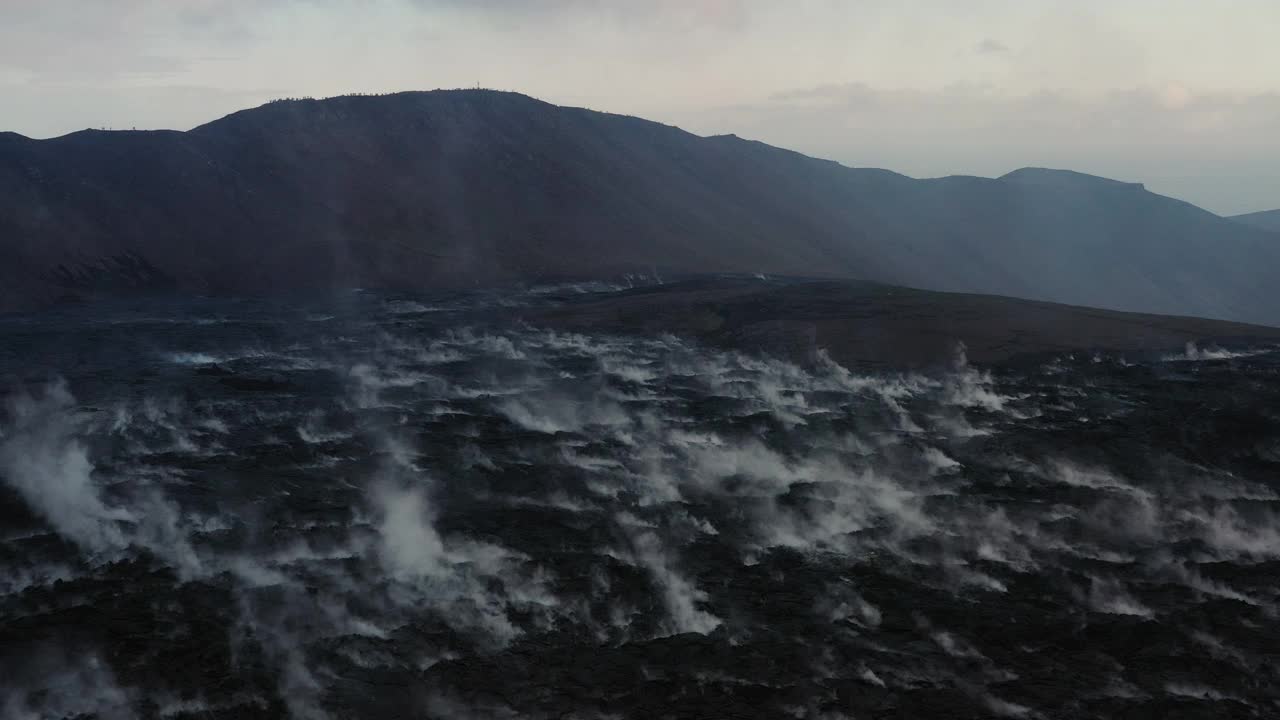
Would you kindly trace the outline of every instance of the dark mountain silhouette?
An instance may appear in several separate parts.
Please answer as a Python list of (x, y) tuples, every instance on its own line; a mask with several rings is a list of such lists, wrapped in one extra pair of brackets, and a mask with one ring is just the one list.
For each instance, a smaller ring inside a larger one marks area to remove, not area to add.
[(813, 361), (818, 348), (845, 366), (892, 368), (937, 366), (952, 363), (962, 342), (968, 359), (980, 363), (1000, 363), (1029, 356), (1060, 355), (1078, 351), (1188, 353), (1190, 357), (1220, 345), (1273, 346), (1280, 340), (1280, 328), (1186, 317), (1121, 312), (988, 295), (935, 292), (856, 281), (755, 280), (742, 278), (706, 278), (626, 291), (601, 298), (592, 296), (567, 297), (563, 306), (526, 313), (519, 319), (530, 324), (577, 332), (650, 335), (667, 332), (727, 348), (766, 353), (803, 362)]
[(1250, 226), (1270, 231), (1280, 232), (1280, 209), (1275, 210), (1263, 211), (1233, 216), (1230, 219)]
[(1280, 263), (1280, 245), (1272, 235), (1128, 184), (1063, 171), (1024, 169), (998, 179), (963, 177), (917, 180), (883, 170), (855, 169), (732, 136), (703, 137), (637, 118), (555, 106), (515, 93), (469, 90), (274, 102), (185, 132), (81, 132), (46, 141), (0, 134), (0, 308), (160, 288), (202, 293), (263, 293), (353, 286), (418, 289), (641, 273), (741, 272), (858, 278), (941, 290), (992, 293), (1137, 311), (1197, 315), (1260, 322), (1280, 322), (1280, 292), (1270, 275)]

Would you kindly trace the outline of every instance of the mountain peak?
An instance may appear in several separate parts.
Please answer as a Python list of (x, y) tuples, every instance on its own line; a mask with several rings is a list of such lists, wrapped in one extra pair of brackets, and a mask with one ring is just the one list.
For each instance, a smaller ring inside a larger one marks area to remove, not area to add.
[(192, 132), (199, 132), (267, 118), (295, 122), (304, 118), (324, 118), (342, 119), (352, 113), (389, 114), (400, 112), (424, 112), (452, 107), (487, 107), (497, 109), (509, 109), (522, 106), (527, 109), (554, 109), (554, 105), (518, 92), (475, 88), (410, 91), (382, 94), (351, 94), (320, 98), (304, 97), (275, 99), (257, 107), (241, 110), (195, 128)]

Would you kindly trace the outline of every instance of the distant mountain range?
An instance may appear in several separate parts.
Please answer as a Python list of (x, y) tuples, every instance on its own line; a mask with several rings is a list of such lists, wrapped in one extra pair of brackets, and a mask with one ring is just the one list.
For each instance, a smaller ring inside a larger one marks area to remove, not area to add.
[(997, 179), (958, 177), (918, 180), (884, 170), (852, 168), (732, 136), (702, 137), (642, 119), (553, 105), (514, 93), (461, 90), (273, 102), (185, 132), (81, 132), (43, 141), (0, 132), (0, 309), (145, 290), (248, 294), (360, 287), (430, 289), (562, 279), (719, 272), (855, 278), (938, 290), (990, 293), (1127, 310), (1280, 324), (1280, 242), (1274, 234), (1144, 190), (1143, 186), (1057, 170), (1026, 168)]
[(1276, 232), (1280, 232), (1280, 209), (1275, 210), (1264, 211), (1232, 216), (1231, 219), (1241, 223), (1262, 229)]

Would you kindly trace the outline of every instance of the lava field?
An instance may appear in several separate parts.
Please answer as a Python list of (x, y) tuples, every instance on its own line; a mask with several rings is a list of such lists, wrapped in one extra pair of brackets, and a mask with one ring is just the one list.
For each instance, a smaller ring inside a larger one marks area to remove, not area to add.
[(1280, 711), (1280, 350), (1191, 346), (1164, 354), (1075, 353), (994, 366), (897, 373), (843, 367), (821, 354), (803, 365), (665, 336), (582, 334), (477, 321), (477, 312), (542, 302), (536, 294), (475, 293), (457, 297), (407, 298), (360, 293), (334, 304), (218, 300), (122, 302), (0, 318), (0, 717), (17, 718), (1267, 718)]

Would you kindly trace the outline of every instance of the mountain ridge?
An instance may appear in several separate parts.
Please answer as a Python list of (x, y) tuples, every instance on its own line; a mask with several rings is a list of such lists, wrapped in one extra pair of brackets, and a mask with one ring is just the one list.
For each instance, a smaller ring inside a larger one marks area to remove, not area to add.
[(1234, 221), (1254, 227), (1270, 231), (1280, 232), (1280, 209), (1254, 212), (1231, 216), (1228, 218)]
[(429, 289), (640, 273), (744, 272), (854, 278), (954, 292), (984, 292), (1134, 311), (1196, 315), (1257, 322), (1280, 322), (1280, 296), (1260, 269), (1280, 261), (1272, 236), (1128, 183), (1026, 168), (997, 179), (957, 177), (918, 180), (886, 170), (850, 167), (734, 136), (703, 137), (636, 117), (558, 106), (514, 92), (455, 90), (281, 101), (227, 115), (188, 131), (84, 131), (42, 141), (3, 135), (0, 157), (0, 309), (160, 287), (195, 293), (240, 294), (360, 287)]

